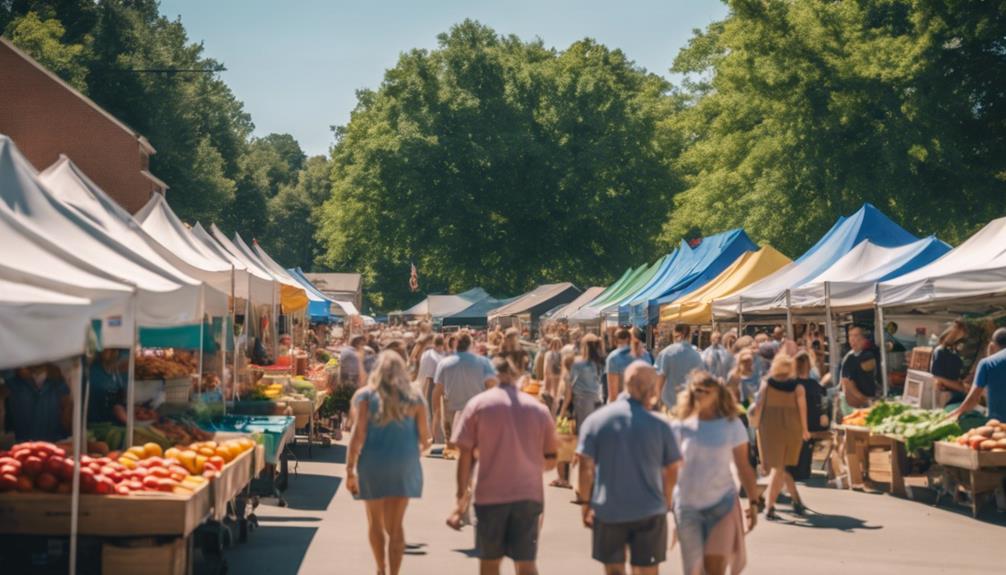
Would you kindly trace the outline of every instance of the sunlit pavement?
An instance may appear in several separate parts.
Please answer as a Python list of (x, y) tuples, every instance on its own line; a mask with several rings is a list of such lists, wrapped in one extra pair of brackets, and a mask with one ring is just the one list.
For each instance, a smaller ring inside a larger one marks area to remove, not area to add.
[[(782, 523), (768, 523), (762, 515), (755, 531), (747, 538), (749, 566), (745, 573), (760, 574), (793, 573), (919, 574), (940, 573), (1003, 573), (1006, 566), (1006, 517), (993, 511), (976, 521), (962, 510), (937, 507), (884, 495), (805, 487), (802, 496), (812, 511), (804, 520), (789, 514), (787, 505), (779, 505)], [(249, 542), (225, 551), (231, 574), (364, 574), (376, 572), (368, 545), (364, 507), (343, 489), (345, 443), (326, 448), (314, 447), (312, 460), (302, 445), (295, 449), (300, 458), (296, 475), (292, 474), (285, 509), (264, 501), (256, 510), (261, 527), (250, 535)], [(477, 560), (473, 555), (473, 532), (471, 526), (458, 534), (444, 524), (452, 505), (454, 488), (454, 462), (424, 457), (425, 486), (423, 499), (411, 502), (405, 520), (408, 549), (402, 571), (406, 575), (477, 573)], [(540, 573), (602, 573), (600, 566), (590, 558), (589, 532), (581, 526), (578, 507), (570, 503), (573, 491), (547, 487), (545, 521), (539, 554)], [(678, 549), (671, 551), (661, 573), (682, 573)], [(513, 573), (508, 565), (503, 573)]]

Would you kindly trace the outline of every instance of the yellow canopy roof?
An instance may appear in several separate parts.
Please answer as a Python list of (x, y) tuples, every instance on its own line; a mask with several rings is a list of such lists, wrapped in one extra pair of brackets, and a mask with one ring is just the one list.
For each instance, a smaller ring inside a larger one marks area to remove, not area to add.
[(697, 290), (674, 302), (660, 306), (660, 322), (699, 325), (712, 323), (712, 301), (726, 297), (775, 272), (785, 265), (792, 263), (790, 259), (770, 246), (765, 246), (757, 251), (744, 253), (716, 277)]

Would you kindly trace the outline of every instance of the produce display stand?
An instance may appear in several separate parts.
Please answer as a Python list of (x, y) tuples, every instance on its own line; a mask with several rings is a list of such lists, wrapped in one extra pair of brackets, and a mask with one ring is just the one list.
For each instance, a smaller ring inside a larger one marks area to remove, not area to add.
[(280, 493), (285, 490), (289, 478), (288, 457), (286, 447), (294, 438), (294, 418), (290, 416), (258, 416), (226, 415), (212, 423), (209, 430), (224, 434), (252, 434), (262, 446), (263, 472), (253, 477), (252, 490), (256, 495), (277, 497), (280, 506), (285, 506), (285, 501)]
[(318, 443), (326, 447), (332, 443), (328, 437), (323, 437), (319, 432), (319, 412), (328, 394), (328, 390), (318, 390), (313, 399), (287, 401), (292, 409), (295, 420), (295, 429), (305, 433), (296, 433), (294, 437), (294, 443), (301, 439), (305, 440), (307, 445), (309, 458), (313, 456), (312, 449), (313, 444)]
[(935, 444), (934, 456), (937, 463), (943, 466), (943, 494), (950, 494), (956, 504), (959, 500), (960, 491), (965, 492), (970, 498), (970, 506), (973, 517), (977, 517), (984, 501), (989, 495), (1002, 488), (1006, 479), (1006, 452), (996, 452), (980, 451), (950, 442), (941, 441)]
[(915, 499), (909, 487), (920, 486), (932, 486), (932, 476), (935, 470), (931, 471), (925, 475), (910, 475), (912, 459), (907, 450), (905, 440), (900, 437), (886, 434), (880, 436), (889, 440), (891, 449), (885, 454), (889, 457), (890, 475), (890, 486), (889, 491), (892, 495)]
[[(210, 484), (205, 483), (188, 495), (149, 493), (136, 493), (126, 496), (80, 494), (77, 535), (98, 537), (103, 540), (103, 559), (110, 563), (130, 553), (142, 554), (165, 548), (138, 547), (122, 551), (120, 547), (111, 544), (113, 539), (127, 539), (133, 541), (154, 537), (170, 537), (176, 539), (171, 548), (179, 550), (179, 571), (192, 572), (194, 532), (211, 516), (212, 502)], [(70, 535), (71, 499), (69, 495), (32, 492), (0, 494), (0, 535), (22, 535), (63, 536)]]
[(892, 450), (892, 440), (886, 437), (872, 434), (869, 428), (860, 426), (836, 425), (833, 429), (835, 444), (841, 447), (833, 453), (832, 464), (833, 472), (836, 477), (847, 475), (849, 488), (864, 488), (866, 482), (887, 483), (891, 481), (890, 473), (883, 461), (890, 459), (883, 452)]

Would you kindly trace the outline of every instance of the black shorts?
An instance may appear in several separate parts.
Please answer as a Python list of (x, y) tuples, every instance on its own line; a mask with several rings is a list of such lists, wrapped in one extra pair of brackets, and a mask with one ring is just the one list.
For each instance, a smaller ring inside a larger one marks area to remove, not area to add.
[(489, 560), (500, 559), (505, 556), (517, 561), (534, 561), (536, 557), (539, 528), (539, 519), (543, 510), (543, 504), (535, 501), (520, 501), (508, 503), (487, 505), (474, 505), (477, 519), (476, 532), (476, 545), (479, 558)]
[(665, 561), (668, 541), (668, 530), (666, 513), (639, 520), (621, 523), (605, 523), (595, 519), (593, 530), (593, 543), (592, 558), (604, 564), (625, 564), (626, 556), (626, 547), (630, 547), (631, 555), (630, 565), (640, 567), (647, 567), (656, 565)]

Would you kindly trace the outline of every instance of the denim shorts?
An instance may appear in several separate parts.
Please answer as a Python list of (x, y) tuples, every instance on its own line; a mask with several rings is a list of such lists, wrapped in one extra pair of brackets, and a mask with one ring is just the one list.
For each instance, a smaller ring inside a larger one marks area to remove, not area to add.
[(681, 550), (685, 575), (697, 572), (701, 574), (704, 557), (711, 533), (716, 526), (733, 512), (737, 503), (738, 496), (736, 492), (731, 492), (718, 502), (707, 509), (696, 509), (675, 505), (674, 513), (676, 522), (678, 539), (681, 545)]

